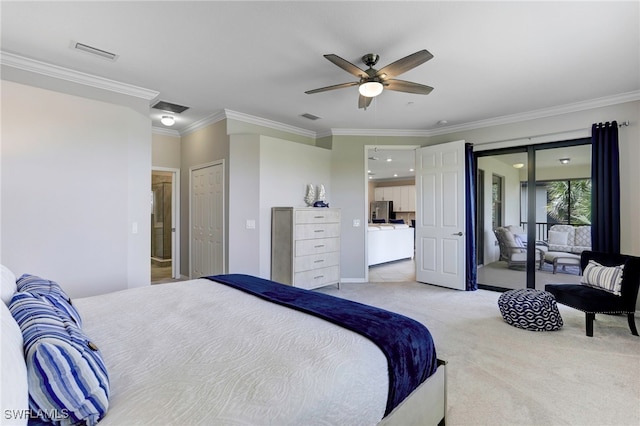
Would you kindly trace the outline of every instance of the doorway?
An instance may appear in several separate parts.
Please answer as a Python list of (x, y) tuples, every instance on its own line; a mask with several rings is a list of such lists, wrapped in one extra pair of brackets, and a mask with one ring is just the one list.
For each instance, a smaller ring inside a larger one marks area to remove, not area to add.
[(178, 220), (177, 202), (178, 198), (178, 169), (154, 168), (152, 172), (151, 203), (151, 283), (158, 283), (180, 278), (178, 255), (179, 251), (177, 244), (177, 231), (176, 224)]
[(418, 146), (390, 145), (366, 145), (364, 151), (366, 172), (365, 179), (365, 215), (367, 219), (365, 237), (367, 266), (365, 276), (366, 281), (387, 282), (415, 281), (415, 249), (414, 226), (416, 212), (415, 169), (415, 150)]

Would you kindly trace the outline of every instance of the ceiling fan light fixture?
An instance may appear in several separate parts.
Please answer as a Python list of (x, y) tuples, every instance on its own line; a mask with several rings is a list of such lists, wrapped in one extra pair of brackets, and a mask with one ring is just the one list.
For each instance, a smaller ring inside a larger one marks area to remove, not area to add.
[(161, 117), (161, 123), (166, 126), (173, 126), (175, 123), (175, 118), (171, 116), (166, 115)]
[(375, 97), (381, 94), (383, 90), (383, 86), (382, 83), (375, 81), (371, 81), (360, 84), (359, 88), (359, 92), (362, 96), (367, 97), (371, 97), (369, 98)]

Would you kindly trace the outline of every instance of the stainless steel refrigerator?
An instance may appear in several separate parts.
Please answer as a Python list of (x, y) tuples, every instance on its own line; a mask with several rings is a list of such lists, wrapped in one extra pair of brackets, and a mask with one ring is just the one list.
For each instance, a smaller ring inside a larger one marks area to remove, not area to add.
[(370, 222), (376, 222), (384, 220), (384, 223), (388, 223), (390, 219), (395, 219), (395, 214), (393, 211), (393, 201), (375, 201), (370, 203), (370, 209), (369, 216)]

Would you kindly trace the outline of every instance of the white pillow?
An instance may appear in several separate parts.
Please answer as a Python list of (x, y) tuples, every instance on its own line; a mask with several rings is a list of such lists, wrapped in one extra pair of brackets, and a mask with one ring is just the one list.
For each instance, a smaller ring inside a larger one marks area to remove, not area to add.
[(549, 244), (557, 245), (566, 246), (568, 241), (568, 232), (552, 231), (548, 231)]
[(0, 303), (0, 308), (2, 361), (1, 365), (0, 404), (3, 425), (26, 425), (29, 413), (27, 372), (23, 346), (23, 337), (20, 329), (6, 305)]
[(516, 243), (518, 246), (523, 248), (526, 247), (527, 239), (527, 234), (514, 234), (514, 236)]
[(0, 296), (5, 305), (8, 306), (14, 294), (17, 290), (16, 283), (16, 278), (12, 271), (4, 265), (0, 265), (1, 275), (0, 292)]
[(590, 260), (584, 270), (581, 284), (600, 289), (612, 293), (617, 296), (621, 296), (621, 285), (624, 269), (624, 265), (608, 267), (602, 265), (592, 260)]

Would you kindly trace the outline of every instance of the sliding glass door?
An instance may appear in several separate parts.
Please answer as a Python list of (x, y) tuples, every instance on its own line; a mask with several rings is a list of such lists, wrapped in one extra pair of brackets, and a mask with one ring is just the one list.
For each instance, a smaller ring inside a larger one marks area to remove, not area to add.
[(536, 240), (543, 242), (544, 260), (540, 272), (535, 275), (535, 288), (543, 290), (545, 285), (551, 283), (578, 283), (580, 279), (579, 259), (581, 247), (590, 246), (591, 200), (591, 144), (553, 147), (536, 151), (535, 212)]
[(479, 176), (477, 188), (483, 195), (477, 204), (479, 222), (477, 226), (479, 252), (484, 256), (478, 260), (478, 284), (483, 286), (515, 289), (526, 288), (527, 279), (526, 275), (527, 265), (526, 232), (522, 225), (520, 206), (521, 182), (526, 176), (527, 155), (526, 150), (520, 149), (499, 152), (492, 155), (477, 156)]
[(477, 227), (479, 252), (483, 255), (478, 260), (478, 283), (481, 288), (515, 289), (522, 288), (534, 288), (543, 289), (546, 283), (570, 283), (579, 281), (578, 254), (571, 244), (563, 245), (549, 243), (563, 242), (575, 244), (577, 233), (583, 238), (589, 232), (590, 214), (590, 144), (588, 139), (544, 144), (497, 150), (476, 152), (478, 168), (478, 220)]

